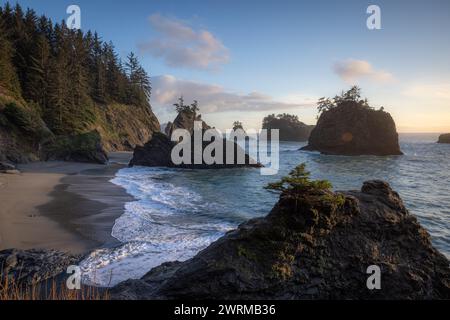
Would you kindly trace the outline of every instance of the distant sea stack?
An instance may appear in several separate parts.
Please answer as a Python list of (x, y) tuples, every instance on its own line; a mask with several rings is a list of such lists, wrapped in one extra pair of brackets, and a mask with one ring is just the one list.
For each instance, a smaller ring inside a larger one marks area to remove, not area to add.
[(379, 156), (398, 155), (402, 155), (399, 144), (395, 123), (390, 114), (382, 110), (376, 110), (371, 108), (356, 101), (345, 101), (340, 103), (335, 107), (323, 111), (316, 126), (311, 133), (308, 145), (301, 150), (318, 151), (324, 154), (356, 156), (357, 155), (375, 155)]
[(446, 133), (448, 134), (443, 134), (439, 136), (439, 138), (438, 143), (445, 144), (450, 144), (450, 133)]
[[(140, 280), (128, 280), (111, 289), (112, 299), (253, 299), (258, 300), (275, 299), (354, 299), (358, 300), (377, 299), (450, 299), (450, 274), (449, 261), (432, 246), (429, 234), (407, 210), (398, 194), (387, 183), (380, 181), (367, 181), (360, 191), (334, 193), (330, 191), (310, 192), (298, 190), (283, 193), (278, 202), (267, 217), (250, 220), (234, 231), (230, 232), (191, 259), (184, 262), (169, 262), (153, 269)], [(375, 265), (381, 269), (381, 290), (369, 290), (367, 286), (368, 268)]]
[(282, 141), (308, 141), (310, 135), (315, 126), (313, 125), (307, 125), (299, 120), (297, 116), (292, 115), (288, 114), (282, 114), (275, 116), (275, 113), (264, 118), (262, 128), (268, 130), (275, 129), (279, 129), (279, 139)]

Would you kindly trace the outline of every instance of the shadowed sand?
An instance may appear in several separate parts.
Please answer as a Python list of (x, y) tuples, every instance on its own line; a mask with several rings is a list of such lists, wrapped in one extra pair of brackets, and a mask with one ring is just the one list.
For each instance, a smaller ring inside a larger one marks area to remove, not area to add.
[(131, 153), (111, 153), (110, 158), (110, 165), (104, 165), (61, 162), (34, 163), (18, 166), (22, 173), (17, 175), (0, 175), (0, 250), (11, 248), (26, 249), (37, 248), (56, 249), (73, 253), (84, 253), (92, 249), (102, 246), (114, 245), (116, 241), (110, 234), (115, 221), (123, 212), (124, 203), (133, 199), (124, 189), (109, 182), (118, 170), (126, 165), (131, 157)]

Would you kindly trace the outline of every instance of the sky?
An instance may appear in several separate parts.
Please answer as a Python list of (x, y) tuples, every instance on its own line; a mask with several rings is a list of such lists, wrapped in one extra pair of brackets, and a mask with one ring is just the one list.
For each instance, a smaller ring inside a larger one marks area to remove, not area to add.
[[(394, 118), (399, 132), (450, 132), (450, 0), (415, 1), (382, 0), (302, 1), (210, 0), (206, 1), (144, 0), (115, 1), (97, 0), (18, 0), (23, 7), (28, 7), (57, 21), (67, 19), (66, 9), (71, 4), (79, 5), (81, 12), (81, 27), (84, 31), (95, 30), (106, 41), (112, 41), (121, 57), (125, 58), (130, 51), (137, 53), (143, 65), (151, 76), (153, 89), (151, 104), (161, 123), (173, 120), (175, 113), (173, 105), (181, 94), (187, 103), (198, 99), (203, 119), (209, 124), (223, 130), (231, 128), (233, 121), (240, 120), (246, 128), (260, 129), (263, 117), (269, 114), (291, 113), (307, 124), (315, 124), (317, 113), (315, 104), (319, 97), (332, 96), (356, 84), (374, 107), (384, 107)], [(370, 15), (366, 10), (371, 4), (380, 7), (381, 29), (369, 30), (366, 23)]]

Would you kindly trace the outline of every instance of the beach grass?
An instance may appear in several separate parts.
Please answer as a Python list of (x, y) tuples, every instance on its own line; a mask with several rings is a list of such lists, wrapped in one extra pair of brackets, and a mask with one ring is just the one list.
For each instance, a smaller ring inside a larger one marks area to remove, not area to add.
[(55, 279), (49, 280), (41, 283), (30, 285), (25, 285), (16, 281), (14, 277), (0, 275), (0, 301), (32, 301), (53, 300), (57, 301), (68, 300), (109, 300), (110, 298), (108, 290), (102, 288), (98, 288), (90, 286), (83, 286), (78, 290), (72, 290), (68, 289), (64, 281), (60, 282)]

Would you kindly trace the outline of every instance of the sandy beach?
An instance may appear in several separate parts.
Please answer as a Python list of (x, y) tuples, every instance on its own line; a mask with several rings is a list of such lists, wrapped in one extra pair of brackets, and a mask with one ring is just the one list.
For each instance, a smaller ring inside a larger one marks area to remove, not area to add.
[(97, 247), (114, 245), (116, 241), (111, 235), (111, 230), (116, 219), (122, 214), (124, 203), (133, 199), (122, 188), (110, 182), (116, 171), (125, 166), (131, 156), (131, 153), (112, 153), (110, 157), (110, 164), (106, 165), (60, 162), (37, 162), (19, 166), (21, 173), (12, 175), (0, 174), (0, 250), (11, 248), (26, 249), (36, 248), (55, 249), (78, 254), (87, 252)]

